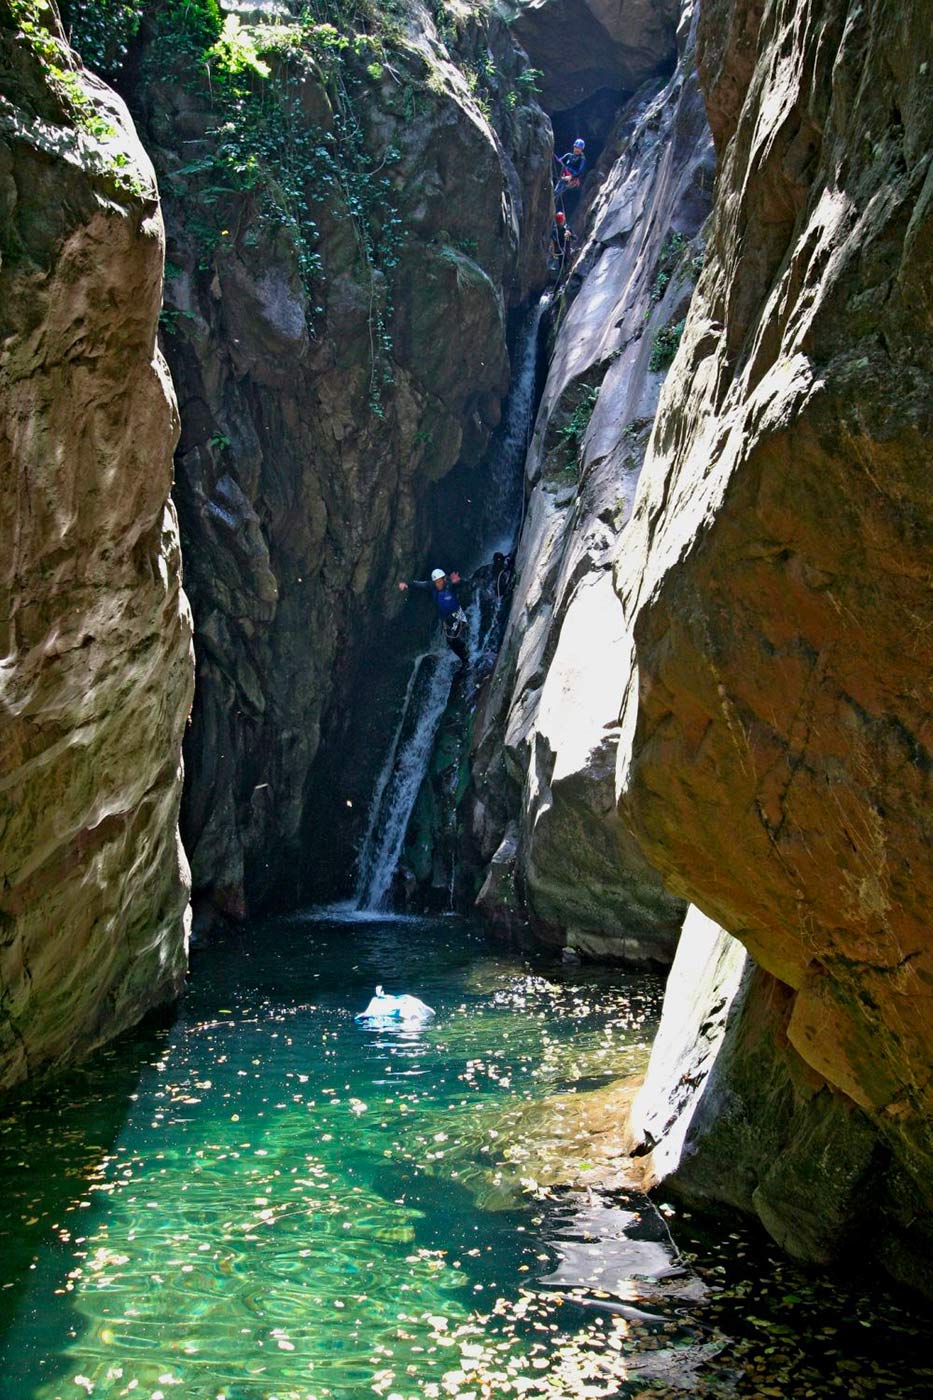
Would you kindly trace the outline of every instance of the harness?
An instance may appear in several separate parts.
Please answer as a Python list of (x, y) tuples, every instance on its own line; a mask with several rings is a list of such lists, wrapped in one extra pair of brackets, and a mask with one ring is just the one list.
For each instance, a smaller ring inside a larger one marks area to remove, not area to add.
[(449, 639), (455, 639), (460, 636), (467, 626), (467, 619), (463, 609), (458, 607), (457, 611), (446, 616), (441, 619), (445, 635)]

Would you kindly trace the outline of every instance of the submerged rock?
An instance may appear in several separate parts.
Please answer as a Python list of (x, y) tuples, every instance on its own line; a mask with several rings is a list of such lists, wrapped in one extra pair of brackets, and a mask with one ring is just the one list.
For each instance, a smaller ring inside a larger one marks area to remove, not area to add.
[(168, 374), (155, 342), (163, 269), (163, 233), (152, 169), (122, 102), (60, 49), (58, 76), (39, 50), (17, 30), (8, 13), (0, 16), (0, 226), (0, 464), (5, 486), (0, 502), (0, 561), (4, 598), (0, 706), (3, 716), (0, 815), (0, 1087), (64, 1063), (131, 1024), (148, 1008), (177, 994), (185, 971), (188, 871), (176, 832), (181, 785), (181, 738), (192, 690), (191, 619), (181, 587), (177, 524), (169, 494), (178, 419)]

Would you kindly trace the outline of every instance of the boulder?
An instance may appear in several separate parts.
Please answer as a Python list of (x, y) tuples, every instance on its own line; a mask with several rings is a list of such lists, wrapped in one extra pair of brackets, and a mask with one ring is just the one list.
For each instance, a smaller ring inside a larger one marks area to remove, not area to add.
[(879, 1252), (928, 1290), (932, 1273), (921, 1257), (929, 1241), (925, 1232), (902, 1218), (896, 1201), (904, 1186), (870, 1116), (808, 1066), (787, 1038), (794, 997), (787, 986), (754, 964), (742, 945), (691, 906), (667, 984), (662, 1018), (645, 1081), (635, 1100), (630, 1117), (630, 1149), (641, 1159), (645, 1186), (658, 1186), (697, 1207), (724, 1203), (757, 1216), (779, 1244), (795, 1257), (818, 1263)]

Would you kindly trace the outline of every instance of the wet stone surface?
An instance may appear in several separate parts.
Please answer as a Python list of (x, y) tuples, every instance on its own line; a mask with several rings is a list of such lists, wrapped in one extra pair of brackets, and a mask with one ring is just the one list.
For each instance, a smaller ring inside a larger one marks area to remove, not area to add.
[[(331, 922), (293, 917), (250, 930), (235, 944), (198, 949), (189, 991), (175, 1024), (124, 1040), (48, 1091), (6, 1106), (0, 1122), (0, 1187), (6, 1207), (0, 1230), (0, 1395), (6, 1400), (146, 1397), (150, 1400), (321, 1400), (325, 1397), (479, 1397), (920, 1395), (931, 1386), (920, 1324), (888, 1295), (798, 1271), (731, 1220), (701, 1235), (690, 1217), (600, 1186), (611, 1151), (569, 1111), (574, 1099), (609, 1105), (613, 1078), (642, 1068), (659, 1009), (661, 980), (493, 957), (481, 932), (454, 919)], [(365, 1031), (352, 1020), (378, 985), (423, 997), (438, 1015), (419, 1029)]]

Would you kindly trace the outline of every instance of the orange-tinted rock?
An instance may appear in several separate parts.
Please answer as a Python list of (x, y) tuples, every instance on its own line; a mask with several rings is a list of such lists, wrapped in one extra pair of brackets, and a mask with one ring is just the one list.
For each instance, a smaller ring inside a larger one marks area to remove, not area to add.
[(188, 875), (177, 837), (181, 736), (191, 697), (190, 616), (181, 590), (177, 525), (169, 497), (177, 419), (169, 377), (155, 343), (162, 284), (163, 236), (152, 170), (121, 101), (94, 79), (77, 75), (103, 138), (78, 133), (70, 106), (48, 85), (44, 69), (0, 16), (0, 87), (17, 100), (0, 99), (0, 568), (3, 592), (0, 641), (0, 1087), (63, 1063), (131, 1024), (151, 1006), (175, 996), (184, 975)]
[(837, 1092), (798, 1055), (786, 1036), (795, 996), (790, 988), (754, 965), (741, 945), (694, 908), (689, 911), (666, 989), (664, 1008), (645, 1083), (635, 1101), (628, 1123), (647, 1187), (659, 1183), (696, 1205), (723, 1202), (758, 1216), (781, 1245), (796, 1256), (823, 1263), (857, 1246), (864, 1252), (882, 1229), (892, 1240), (898, 1228), (889, 1213), (888, 1162), (870, 1118), (845, 1095)]
[[(713, 0), (702, 13), (700, 63), (721, 163), (707, 258), (677, 358), (664, 390), (634, 513), (617, 565), (617, 586), (635, 637), (636, 667), (625, 710), (633, 736), (621, 764), (623, 818), (668, 882), (736, 936), (787, 991), (787, 1043), (832, 1089), (863, 1111), (892, 1154), (891, 1181), (923, 1230), (933, 1208), (933, 965), (930, 790), (933, 538), (929, 460), (931, 259), (929, 29), (926, 6), (829, 2), (815, 26), (792, 0), (762, 9), (744, 0)], [(780, 1198), (769, 1203), (769, 1227), (780, 1235)]]

